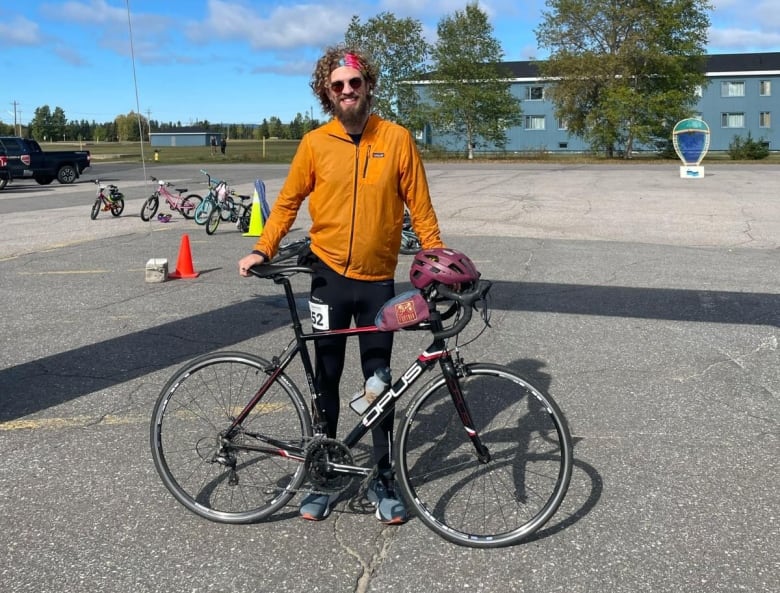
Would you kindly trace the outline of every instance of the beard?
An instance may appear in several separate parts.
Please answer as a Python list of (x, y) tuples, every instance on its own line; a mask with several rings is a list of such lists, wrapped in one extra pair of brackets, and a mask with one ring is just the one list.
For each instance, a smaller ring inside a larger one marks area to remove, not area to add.
[(363, 124), (369, 113), (370, 107), (370, 103), (368, 99), (364, 94), (357, 97), (357, 103), (347, 107), (343, 107), (341, 101), (337, 100), (333, 102), (334, 114), (341, 122), (346, 127), (355, 127)]

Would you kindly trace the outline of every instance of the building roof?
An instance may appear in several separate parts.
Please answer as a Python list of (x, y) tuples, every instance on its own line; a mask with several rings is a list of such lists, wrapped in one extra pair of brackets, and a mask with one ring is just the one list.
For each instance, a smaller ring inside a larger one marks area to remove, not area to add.
[[(749, 74), (765, 74), (769, 73), (780, 74), (780, 51), (771, 53), (748, 53), (726, 54), (712, 54), (706, 56), (706, 62), (705, 71), (708, 76), (720, 75)], [(538, 61), (508, 61), (501, 64), (509, 70), (513, 80), (539, 80)], [(421, 76), (421, 80), (428, 80), (432, 78), (430, 73)]]

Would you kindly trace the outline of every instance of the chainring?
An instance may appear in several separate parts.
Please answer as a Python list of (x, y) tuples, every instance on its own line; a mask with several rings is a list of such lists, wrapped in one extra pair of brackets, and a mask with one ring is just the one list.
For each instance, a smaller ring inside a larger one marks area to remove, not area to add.
[(332, 464), (353, 465), (353, 460), (350, 450), (339, 440), (322, 437), (314, 439), (306, 448), (306, 453), (304, 465), (309, 479), (314, 486), (325, 491), (333, 491), (342, 490), (352, 479), (351, 475), (333, 471)]

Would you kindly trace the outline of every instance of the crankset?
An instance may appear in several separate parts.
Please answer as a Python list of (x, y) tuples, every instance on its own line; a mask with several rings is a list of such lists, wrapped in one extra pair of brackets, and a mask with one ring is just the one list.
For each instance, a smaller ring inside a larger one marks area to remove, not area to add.
[(325, 491), (337, 491), (345, 488), (354, 475), (353, 460), (350, 450), (341, 442), (335, 439), (322, 437), (314, 439), (306, 448), (304, 465), (309, 479), (314, 486)]

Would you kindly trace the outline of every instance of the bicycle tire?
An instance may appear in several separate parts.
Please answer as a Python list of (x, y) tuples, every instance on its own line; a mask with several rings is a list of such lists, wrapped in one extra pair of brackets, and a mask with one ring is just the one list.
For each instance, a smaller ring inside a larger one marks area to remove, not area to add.
[(401, 241), (399, 252), (404, 255), (413, 255), (417, 253), (421, 250), (421, 244), (418, 237), (413, 233), (402, 232)]
[(245, 233), (249, 232), (251, 221), (251, 210), (245, 206), (242, 214), (238, 222), (238, 228), (240, 232)]
[(459, 382), (480, 438), (490, 451), (491, 459), (485, 463), (480, 462), (454, 405), (443, 375), (426, 384), (410, 403), (405, 413), (395, 445), (397, 482), (407, 502), (424, 524), (442, 537), (456, 544), (478, 548), (493, 548), (516, 544), (533, 534), (553, 516), (566, 494), (573, 466), (571, 436), (562, 412), (550, 396), (507, 367), (484, 363), (466, 364)]
[(219, 208), (214, 208), (211, 212), (205, 226), (207, 235), (213, 235), (216, 231), (222, 218), (220, 212)]
[(123, 198), (117, 198), (110, 204), (110, 208), (111, 214), (115, 217), (120, 216), (124, 209), (125, 204)]
[(298, 258), (310, 245), (310, 239), (306, 237), (304, 238), (295, 240), (286, 244), (280, 245), (276, 255), (270, 263), (277, 264), (288, 261), (294, 258)]
[(140, 217), (143, 221), (148, 222), (155, 214), (159, 206), (159, 198), (155, 195), (151, 195), (145, 202), (142, 208)]
[[(305, 479), (305, 465), (299, 461), (279, 454), (264, 453), (228, 446), (219, 453), (235, 460), (235, 471), (217, 458), (219, 443), (234, 417), (253, 396), (265, 378), (270, 363), (262, 358), (239, 352), (217, 352), (199, 357), (178, 370), (165, 385), (154, 407), (150, 429), (150, 443), (155, 467), (165, 486), (181, 504), (194, 513), (213, 522), (232, 524), (252, 523), (269, 516), (287, 504)], [(301, 448), (312, 433), (307, 401), (287, 375), (281, 374), (244, 422), (238, 435), (229, 441), (233, 445), (252, 444), (252, 433), (260, 433)]]
[(203, 199), (199, 194), (191, 194), (182, 199), (179, 209), (184, 218), (190, 220), (194, 218), (195, 212), (198, 206), (202, 203)]
[(208, 220), (211, 213), (215, 206), (211, 199), (207, 197), (201, 203), (195, 210), (194, 219), (197, 225), (204, 225)]
[(90, 218), (94, 221), (96, 219), (100, 211), (102, 204), (101, 198), (97, 198), (92, 206)]

